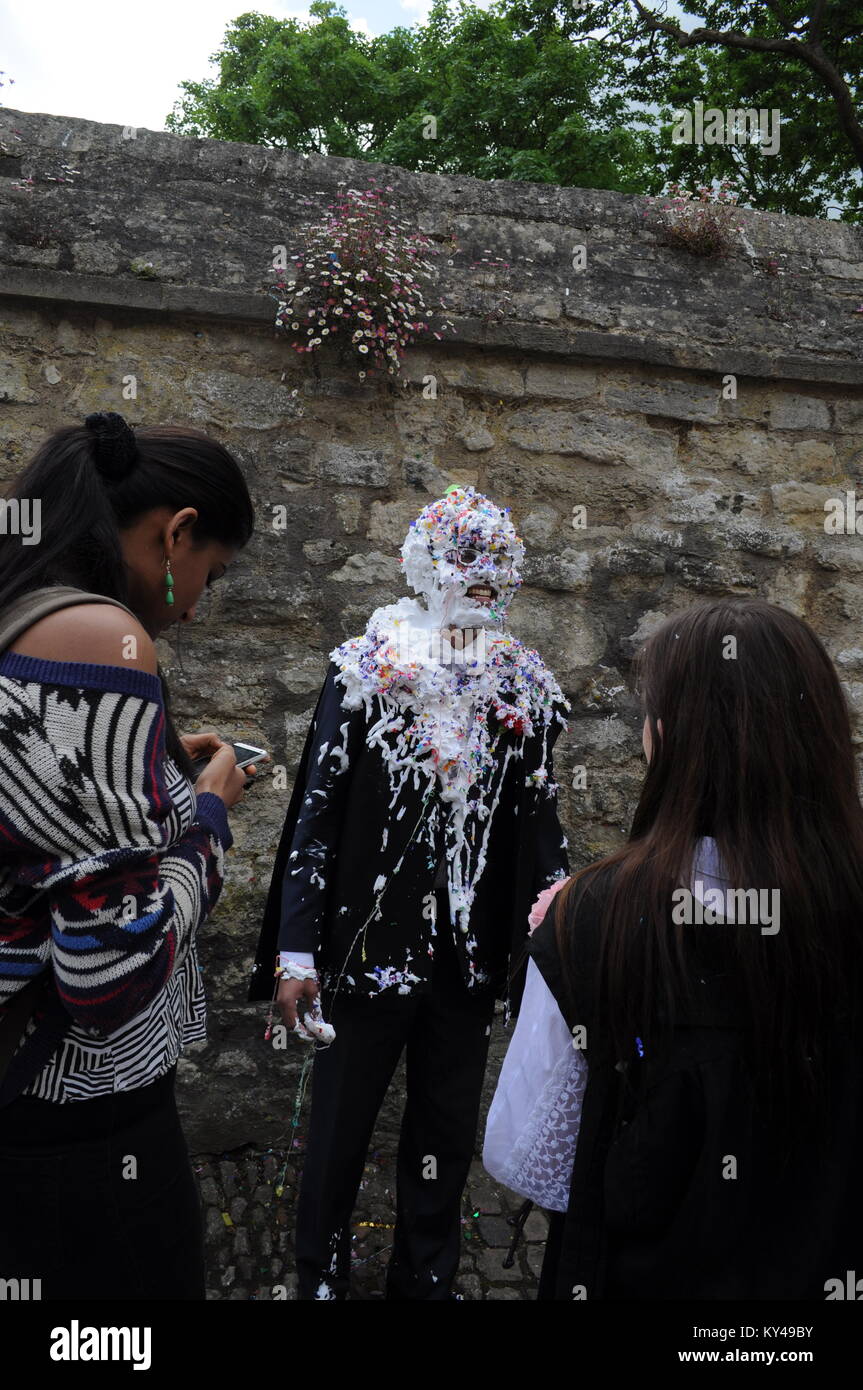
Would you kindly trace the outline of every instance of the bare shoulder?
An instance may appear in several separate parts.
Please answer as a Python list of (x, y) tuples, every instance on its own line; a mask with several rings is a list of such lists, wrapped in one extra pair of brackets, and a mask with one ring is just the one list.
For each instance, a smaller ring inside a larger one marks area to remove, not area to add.
[(9, 649), (13, 652), (46, 660), (110, 665), (157, 674), (157, 658), (154, 643), (140, 622), (122, 609), (112, 604), (81, 603), (59, 610), (39, 620), (19, 636)]

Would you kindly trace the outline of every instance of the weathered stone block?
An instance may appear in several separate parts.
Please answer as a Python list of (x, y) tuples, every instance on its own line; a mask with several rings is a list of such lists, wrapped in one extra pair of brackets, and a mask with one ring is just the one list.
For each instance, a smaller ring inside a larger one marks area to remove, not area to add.
[(349, 583), (367, 585), (381, 583), (398, 584), (400, 577), (400, 568), (396, 557), (376, 551), (365, 554), (357, 554), (350, 556), (342, 567), (328, 576), (331, 581), (339, 583)]
[(720, 414), (721, 394), (721, 384), (709, 385), (694, 382), (676, 381), (659, 381), (654, 383), (607, 388), (604, 394), (605, 402), (614, 410), (637, 411), (647, 415), (661, 415), (679, 419), (703, 422), (717, 420)]
[(190, 402), (190, 412), (194, 418), (203, 415), (209, 420), (214, 419), (212, 411), (203, 406), (204, 402), (224, 413), (224, 419), (230, 422), (232, 428), (240, 427), (252, 430), (264, 430), (273, 428), (294, 417), (297, 411), (296, 400), (284, 385), (235, 372), (214, 369), (203, 373), (194, 370), (186, 376), (185, 386)]
[(398, 558), (400, 549), (411, 523), (416, 517), (424, 504), (422, 500), (416, 501), (408, 499), (396, 502), (373, 501), (369, 510), (369, 520), (367, 534), (369, 540), (385, 548), (385, 554)]
[(315, 475), (312, 457), (315, 442), (311, 437), (297, 433), (268, 444), (268, 454), (279, 476), (292, 481), (307, 483), (312, 481)]
[(588, 761), (619, 765), (629, 760), (637, 751), (632, 731), (620, 716), (612, 716), (600, 718), (570, 719), (568, 734), (574, 765), (584, 764)]
[(798, 554), (804, 547), (804, 538), (793, 529), (739, 523), (729, 524), (724, 525), (725, 543), (728, 548), (775, 557), (780, 557)]
[(311, 564), (318, 565), (331, 565), (342, 562), (347, 554), (347, 549), (345, 545), (328, 539), (303, 542), (303, 552)]
[(622, 542), (598, 553), (596, 559), (607, 566), (612, 574), (627, 574), (656, 575), (665, 573), (666, 563), (663, 554), (650, 549)]
[(814, 397), (788, 394), (779, 396), (774, 402), (770, 412), (770, 424), (773, 429), (788, 430), (829, 430), (832, 424), (830, 406), (826, 401)]
[(507, 438), (519, 448), (532, 453), (548, 453), (580, 457), (600, 464), (641, 466), (649, 458), (654, 466), (671, 467), (676, 457), (676, 443), (668, 434), (637, 425), (633, 422), (588, 411), (576, 412), (539, 408), (518, 412), (511, 417), (506, 429)]
[(527, 546), (549, 546), (561, 532), (561, 527), (567, 523), (557, 509), (544, 503), (531, 511), (519, 521), (517, 528)]
[(558, 554), (526, 559), (524, 576), (527, 581), (533, 584), (541, 583), (545, 587), (551, 590), (582, 591), (588, 587), (595, 557), (587, 552), (568, 547)]
[(605, 648), (607, 637), (598, 613), (587, 604), (553, 597), (524, 586), (512, 608), (512, 629), (520, 639), (543, 653), (545, 659), (555, 670), (559, 680), (564, 680), (566, 672), (592, 665), (600, 658)]
[(849, 400), (845, 399), (837, 400), (834, 407), (835, 428), (841, 432), (857, 435), (863, 438), (863, 398)]
[(524, 381), (521, 373), (513, 368), (503, 365), (487, 364), (470, 360), (459, 362), (444, 361), (440, 369), (440, 375), (448, 385), (468, 391), (474, 391), (500, 398), (518, 397), (524, 394)]
[(815, 542), (813, 549), (817, 564), (824, 569), (834, 571), (842, 571), (850, 573), (863, 573), (863, 546), (858, 538), (841, 535), (824, 535), (823, 526), (814, 533)]
[(11, 403), (32, 404), (36, 402), (38, 398), (36, 393), (28, 384), (27, 373), (23, 365), (7, 361), (0, 363), (0, 401)]
[(568, 364), (544, 363), (530, 366), (527, 371), (525, 379), (525, 394), (567, 400), (581, 400), (592, 396), (597, 392), (599, 379), (596, 372), (587, 368), (572, 366)]
[(835, 447), (827, 441), (813, 440), (793, 442), (780, 435), (753, 429), (742, 429), (707, 432), (696, 428), (691, 431), (689, 440), (692, 462), (696, 467), (718, 469), (733, 468), (752, 476), (766, 475), (769, 482), (802, 478), (808, 474), (816, 476), (829, 475), (834, 472)]
[(380, 449), (360, 449), (341, 444), (321, 443), (315, 449), (315, 462), (323, 478), (339, 484), (374, 487), (384, 487), (389, 484), (392, 474), (392, 465), (387, 451)]
[(854, 483), (844, 482), (833, 485), (795, 482), (772, 485), (769, 490), (774, 510), (784, 515), (806, 518), (806, 521), (823, 523), (825, 514), (824, 505), (829, 497), (844, 496), (846, 488), (852, 488)]
[(457, 436), (458, 440), (470, 452), (484, 452), (494, 447), (495, 443), (494, 437), (486, 427), (478, 421), (472, 420)]

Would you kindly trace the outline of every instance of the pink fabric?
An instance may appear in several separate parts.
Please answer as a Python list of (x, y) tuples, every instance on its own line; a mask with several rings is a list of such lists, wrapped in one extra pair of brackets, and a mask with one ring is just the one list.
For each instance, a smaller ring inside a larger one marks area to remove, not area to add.
[(553, 897), (569, 880), (568, 876), (557, 880), (548, 887), (541, 891), (529, 914), (529, 935), (537, 928), (543, 920)]

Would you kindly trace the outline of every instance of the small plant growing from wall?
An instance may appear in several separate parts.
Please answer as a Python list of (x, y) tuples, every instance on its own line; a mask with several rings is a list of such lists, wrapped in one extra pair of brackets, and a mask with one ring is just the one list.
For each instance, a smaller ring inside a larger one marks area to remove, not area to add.
[(763, 256), (754, 262), (756, 266), (770, 282), (770, 287), (765, 294), (766, 312), (769, 317), (781, 322), (787, 322), (792, 309), (793, 291), (789, 292), (787, 286), (787, 280), (794, 277), (787, 264), (788, 258), (787, 253), (781, 252), (774, 255)]
[(43, 249), (60, 244), (57, 226), (45, 224), (31, 207), (20, 207), (9, 212), (4, 224), (4, 229), (12, 245), (31, 247), (35, 249)]
[(511, 280), (512, 264), (499, 257), (492, 256), (490, 252), (484, 252), (481, 259), (471, 263), (470, 270), (475, 273), (475, 280), (480, 288), (499, 291), (498, 299), (488, 314), (488, 319), (502, 320), (512, 300)]
[(723, 256), (732, 252), (737, 240), (737, 232), (743, 223), (735, 216), (739, 195), (726, 179), (715, 192), (711, 186), (702, 186), (695, 190), (689, 190), (676, 183), (669, 184), (668, 199), (655, 209), (660, 240), (665, 244), (698, 256)]
[(512, 312), (514, 301), (514, 283), (526, 289), (526, 282), (533, 278), (534, 271), (526, 267), (534, 265), (533, 258), (518, 255), (512, 263), (494, 255), (488, 250), (484, 250), (480, 259), (471, 263), (469, 268), (473, 285), (482, 293), (485, 304), (482, 314), (482, 322), (487, 329), (490, 324), (504, 324)]
[(349, 189), (326, 209), (323, 219), (307, 223), (298, 234), (302, 250), (289, 258), (291, 264), (283, 270), (277, 267), (276, 296), (278, 302), (275, 325), (289, 335), (291, 346), (298, 354), (309, 355), (317, 372), (317, 354), (330, 342), (340, 347), (340, 360), (355, 360), (361, 381), (376, 374), (401, 381), (401, 366), (407, 348), (430, 332), (437, 340), (454, 325), (443, 319), (434, 328), (435, 316), (426, 299), (437, 276), (432, 258), (443, 249), (396, 217), (383, 194), (393, 190), (374, 187), (366, 190)]

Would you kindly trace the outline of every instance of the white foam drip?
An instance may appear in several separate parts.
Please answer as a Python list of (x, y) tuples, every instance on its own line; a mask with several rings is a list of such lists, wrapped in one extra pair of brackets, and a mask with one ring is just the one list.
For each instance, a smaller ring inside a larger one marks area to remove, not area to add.
[[(415, 599), (405, 598), (375, 610), (362, 637), (350, 639), (329, 653), (339, 670), (335, 678), (344, 689), (343, 706), (348, 709), (366, 708), (368, 746), (378, 748), (388, 773), (392, 811), (399, 804), (406, 781), (412, 776), (415, 790), (428, 793), (436, 786), (448, 812), (446, 828), (448, 885), (451, 920), (466, 931), (478, 881), (486, 865), (490, 830), (510, 760), (524, 755), (525, 740), (542, 731), (554, 719), (564, 720), (555, 706), (570, 707), (554, 677), (535, 652), (507, 633), (485, 631), (482, 643), (473, 642), (482, 659), (457, 660), (449, 665), (440, 661), (433, 616)], [(498, 748), (505, 726), (517, 734), (499, 760)], [(538, 786), (546, 785), (545, 745), (540, 765), (531, 778)], [(499, 727), (493, 731), (488, 726), (488, 713), (495, 714)], [(431, 821), (427, 818), (425, 840), (432, 846)], [(407, 807), (402, 803), (395, 815), (399, 820)]]

